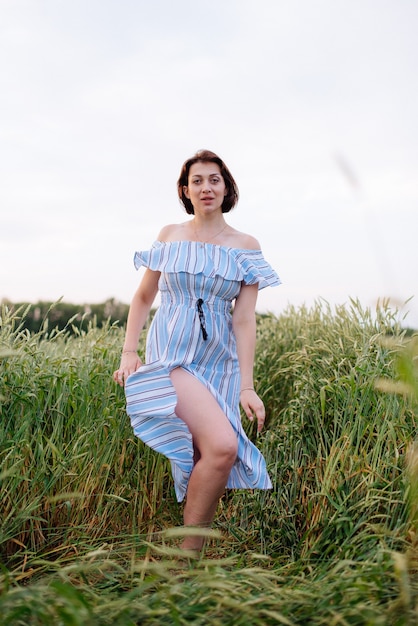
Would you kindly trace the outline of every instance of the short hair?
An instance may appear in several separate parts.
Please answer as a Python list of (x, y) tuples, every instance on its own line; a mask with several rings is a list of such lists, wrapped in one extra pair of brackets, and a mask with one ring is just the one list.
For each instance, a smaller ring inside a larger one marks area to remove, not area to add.
[(188, 214), (194, 214), (194, 209), (190, 200), (185, 195), (183, 187), (188, 186), (188, 182), (190, 169), (195, 163), (202, 162), (212, 162), (218, 165), (226, 187), (226, 194), (222, 206), (222, 213), (227, 213), (237, 204), (239, 197), (239, 191), (236, 183), (230, 171), (221, 158), (214, 153), (208, 150), (200, 150), (192, 157), (185, 161), (182, 167), (177, 184), (178, 194), (180, 200)]

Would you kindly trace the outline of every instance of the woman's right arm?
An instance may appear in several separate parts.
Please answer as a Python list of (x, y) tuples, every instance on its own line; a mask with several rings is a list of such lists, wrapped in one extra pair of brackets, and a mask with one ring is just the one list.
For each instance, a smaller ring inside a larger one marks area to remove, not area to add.
[(142, 363), (138, 356), (137, 352), (139, 339), (141, 332), (148, 318), (149, 313), (157, 293), (160, 273), (146, 268), (144, 275), (138, 288), (133, 297), (130, 307), (128, 317), (124, 344), (119, 369), (114, 372), (113, 377), (115, 381), (122, 386), (127, 377), (138, 369)]

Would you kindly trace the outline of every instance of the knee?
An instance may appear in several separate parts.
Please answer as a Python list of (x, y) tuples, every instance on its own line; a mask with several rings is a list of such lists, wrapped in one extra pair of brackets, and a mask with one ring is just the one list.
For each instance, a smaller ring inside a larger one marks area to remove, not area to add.
[(234, 464), (237, 457), (238, 447), (238, 443), (236, 438), (231, 437), (227, 441), (223, 441), (217, 448), (214, 452), (212, 456), (212, 460), (215, 466), (220, 469), (230, 470)]

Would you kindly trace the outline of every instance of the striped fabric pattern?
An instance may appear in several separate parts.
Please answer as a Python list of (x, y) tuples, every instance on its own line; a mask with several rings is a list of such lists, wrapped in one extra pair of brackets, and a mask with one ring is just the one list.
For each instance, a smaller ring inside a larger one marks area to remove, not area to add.
[[(263, 456), (247, 437), (241, 425), (239, 406), (240, 376), (235, 339), (232, 328), (232, 305), (240, 290), (242, 284), (257, 284), (261, 287), (280, 285), (280, 279), (264, 258), (261, 250), (244, 250), (191, 241), (163, 242), (156, 241), (150, 250), (136, 253), (134, 259), (135, 267), (144, 266), (160, 273), (159, 282), (161, 302), (148, 331), (145, 364), (128, 377), (125, 386), (127, 409), (135, 435), (155, 450), (165, 455), (170, 460), (177, 499), (182, 502), (186, 494), (188, 481), (193, 467), (193, 452), (192, 437), (185, 423), (176, 416), (177, 397), (170, 378), (170, 370), (181, 366), (201, 381), (215, 397), (236, 432), (238, 440), (238, 456), (227, 482), (226, 488), (272, 488)], [(208, 340), (203, 339), (197, 303), (200, 298), (203, 302), (201, 306)]]

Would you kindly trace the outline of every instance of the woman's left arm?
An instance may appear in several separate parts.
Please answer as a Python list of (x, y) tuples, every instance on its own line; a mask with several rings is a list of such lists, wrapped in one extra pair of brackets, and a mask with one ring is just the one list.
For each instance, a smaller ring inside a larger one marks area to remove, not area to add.
[(259, 433), (264, 425), (265, 417), (265, 413), (264, 404), (257, 394), (254, 389), (253, 374), (256, 340), (256, 324), (255, 309), (258, 292), (258, 285), (248, 285), (242, 284), (240, 293), (236, 300), (232, 318), (233, 328), (236, 340), (238, 358), (241, 376), (241, 383), (240, 402), (247, 416), (252, 421), (256, 416), (258, 427), (257, 429)]

